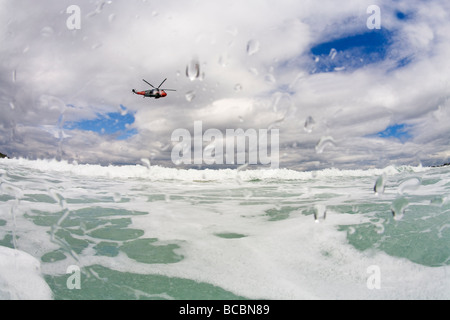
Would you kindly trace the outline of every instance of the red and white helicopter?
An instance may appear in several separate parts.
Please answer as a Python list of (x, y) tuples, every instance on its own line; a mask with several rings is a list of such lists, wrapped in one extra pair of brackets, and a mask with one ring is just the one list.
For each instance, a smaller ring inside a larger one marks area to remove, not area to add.
[(162, 85), (167, 79), (166, 77), (161, 83), (158, 87), (155, 87), (144, 79), (142, 80), (146, 83), (152, 87), (153, 89), (142, 91), (137, 91), (134, 89), (132, 89), (132, 92), (136, 94), (141, 95), (145, 98), (145, 97), (149, 97), (153, 98), (158, 99), (162, 97), (166, 97), (167, 95), (166, 91), (177, 91), (173, 89), (159, 89)]

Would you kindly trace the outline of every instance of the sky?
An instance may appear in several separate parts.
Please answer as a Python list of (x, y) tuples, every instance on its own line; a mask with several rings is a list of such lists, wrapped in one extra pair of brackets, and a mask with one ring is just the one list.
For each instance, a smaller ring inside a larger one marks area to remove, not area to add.
[[(12, 157), (67, 160), (71, 162), (110, 165), (150, 163), (170, 167), (178, 166), (171, 158), (171, 151), (180, 142), (172, 140), (172, 133), (179, 128), (194, 133), (194, 122), (201, 122), (203, 131), (214, 128), (225, 135), (227, 129), (279, 130), (279, 167), (301, 170), (315, 170), (332, 167), (343, 169), (383, 168), (389, 165), (439, 165), (450, 161), (450, 3), (446, 0), (417, 1), (313, 0), (216, 0), (159, 1), (145, 0), (82, 0), (0, 0), (0, 152)], [(130, 92), (150, 89), (143, 79), (157, 86), (166, 78), (163, 88), (176, 89), (161, 99), (144, 98)], [(208, 166), (196, 163), (190, 167), (203, 168)], [(203, 142), (205, 148), (213, 140)]]

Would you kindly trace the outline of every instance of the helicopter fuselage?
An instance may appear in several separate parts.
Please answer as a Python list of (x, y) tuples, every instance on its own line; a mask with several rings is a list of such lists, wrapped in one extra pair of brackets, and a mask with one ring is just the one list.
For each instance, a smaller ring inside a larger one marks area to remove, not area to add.
[(134, 89), (132, 89), (132, 92), (136, 94), (141, 95), (145, 98), (145, 97), (149, 97), (157, 99), (168, 96), (165, 90), (170, 91), (177, 91), (173, 89), (159, 89), (162, 85), (167, 79), (166, 77), (161, 83), (158, 87), (154, 87), (154, 86), (144, 79), (142, 80), (146, 83), (152, 87), (153, 89), (142, 91), (137, 91)]
[(164, 90), (158, 89), (151, 89), (153, 90), (137, 91), (133, 90), (133, 93), (144, 96), (144, 98), (147, 97), (158, 99), (162, 97), (166, 97), (167, 95), (167, 94)]

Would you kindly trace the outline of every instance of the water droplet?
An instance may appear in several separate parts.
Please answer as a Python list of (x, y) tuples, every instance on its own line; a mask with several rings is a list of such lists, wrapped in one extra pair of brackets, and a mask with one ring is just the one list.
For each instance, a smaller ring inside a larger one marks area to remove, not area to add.
[(402, 195), (406, 192), (418, 189), (421, 184), (421, 179), (416, 177), (412, 178), (411, 178), (401, 183), (398, 188), (398, 192), (401, 196)]
[(150, 160), (146, 158), (142, 158), (141, 161), (142, 162), (146, 165), (149, 170), (151, 165), (150, 163)]
[(92, 47), (92, 50), (95, 50), (101, 47), (102, 47), (103, 44), (101, 42), (97, 42), (99, 43), (94, 43), (96, 44), (92, 45), (91, 49)]
[(46, 37), (51, 37), (54, 33), (54, 29), (49, 26), (47, 26), (41, 29), (41, 36)]
[(268, 126), (268, 130), (270, 130), (274, 128), (279, 128), (279, 125), (283, 123), (285, 119), (284, 120), (284, 116), (283, 118), (277, 120), (273, 122)]
[(120, 202), (122, 198), (121, 194), (119, 192), (115, 192), (113, 195), (113, 198), (114, 202)]
[(24, 194), (23, 190), (18, 187), (14, 186), (13, 185), (6, 182), (2, 182), (1, 184), (0, 182), (0, 189), (2, 192), (3, 193), (11, 196), (17, 198), (15, 199), (19, 199), (23, 198)]
[(39, 97), (38, 106), (39, 108), (44, 109), (51, 111), (59, 111), (60, 114), (64, 112), (66, 108), (66, 104), (62, 100), (57, 97), (48, 95), (42, 95)]
[(335, 48), (332, 48), (330, 51), (329, 56), (331, 59), (332, 60), (336, 57), (337, 51)]
[(190, 102), (194, 99), (196, 95), (195, 91), (188, 91), (185, 95), (186, 100), (189, 102)]
[(200, 65), (197, 59), (192, 59), (189, 63), (186, 68), (186, 75), (192, 82), (200, 76)]
[(15, 108), (15, 106), (13, 102), (11, 101), (9, 104), (11, 109), (14, 110)]
[(259, 41), (255, 40), (249, 40), (247, 44), (247, 53), (250, 57), (251, 56), (257, 53), (260, 49), (260, 45)]
[(254, 68), (250, 68), (249, 71), (251, 73), (255, 76), (258, 76), (259, 74), (258, 69)]
[(229, 63), (229, 58), (228, 54), (225, 53), (220, 56), (218, 61), (219, 65), (221, 65), (223, 67), (227, 67)]
[(404, 213), (406, 209), (409, 205), (409, 203), (407, 199), (403, 197), (398, 197), (400, 198), (395, 199), (391, 205), (391, 211), (395, 220), (399, 220), (403, 218)]
[(244, 122), (244, 120), (242, 116), (237, 117), (239, 118), (239, 122), (242, 123)]
[(16, 69), (14, 69), (12, 73), (12, 82), (15, 83), (16, 81)]
[(238, 28), (234, 26), (230, 26), (226, 28), (226, 32), (232, 35), (233, 36), (237, 36), (238, 32)]
[(276, 81), (275, 76), (274, 78), (273, 74), (269, 74), (271, 73), (267, 74), (264, 78), (265, 81), (271, 84), (274, 84)]
[(118, 110), (122, 116), (126, 116), (128, 113), (128, 112), (127, 108), (122, 105), (120, 105), (119, 108), (119, 110)]
[(208, 144), (204, 149), (204, 152), (203, 153), (207, 155), (211, 155), (209, 156), (214, 157), (216, 149), (216, 147), (214, 143), (210, 143), (212, 144)]
[(326, 219), (326, 215), (327, 211), (326, 210), (326, 206), (321, 204), (317, 204), (314, 209), (314, 219), (317, 224), (318, 222), (319, 224), (320, 220), (324, 220)]
[(285, 93), (277, 92), (272, 97), (273, 101), (272, 102), (272, 107), (274, 112), (280, 117), (285, 119), (295, 114), (295, 109), (291, 98), (289, 94)]
[(243, 193), (244, 197), (245, 200), (249, 200), (253, 195), (253, 192), (247, 189), (245, 189)]
[(242, 85), (240, 84), (236, 84), (234, 87), (234, 91), (238, 92), (242, 90)]
[(249, 164), (248, 163), (244, 163), (244, 164), (239, 166), (237, 169), (238, 172), (247, 169)]
[(109, 23), (112, 23), (115, 19), (116, 15), (113, 13), (114, 14), (110, 14), (108, 18)]
[(386, 175), (384, 174), (380, 176), (379, 176), (374, 186), (374, 191), (376, 195), (385, 193), (384, 192), (385, 186)]
[(311, 133), (313, 130), (313, 126), (314, 128), (315, 123), (314, 119), (310, 116), (305, 120), (304, 127), (304, 129), (307, 133)]
[(438, 196), (434, 197), (434, 198), (430, 200), (430, 205), (441, 207), (444, 203), (445, 202), (445, 198), (444, 198), (440, 196)]
[(184, 156), (185, 158), (187, 154), (190, 154), (191, 150), (191, 144), (183, 141), (181, 145), (181, 149), (182, 148), (177, 155), (174, 155), (172, 161), (173, 161), (175, 165), (180, 165), (184, 163)]
[(332, 136), (325, 136), (321, 138), (316, 145), (315, 149), (318, 154), (322, 153), (326, 147), (331, 146), (335, 146), (335, 142)]

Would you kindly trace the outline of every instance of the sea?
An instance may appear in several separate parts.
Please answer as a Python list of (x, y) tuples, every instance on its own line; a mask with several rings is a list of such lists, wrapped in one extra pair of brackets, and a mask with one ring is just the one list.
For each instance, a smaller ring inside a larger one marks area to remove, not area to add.
[(392, 299), (450, 299), (450, 167), (393, 166), (362, 170), (340, 170), (332, 168), (308, 172), (285, 169), (271, 169), (243, 167), (236, 169), (183, 169), (152, 166), (149, 161), (135, 165), (105, 166), (53, 160), (0, 159), (0, 299), (116, 300), (227, 300)]

